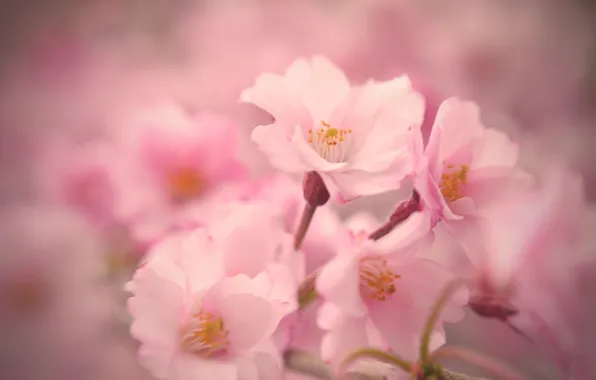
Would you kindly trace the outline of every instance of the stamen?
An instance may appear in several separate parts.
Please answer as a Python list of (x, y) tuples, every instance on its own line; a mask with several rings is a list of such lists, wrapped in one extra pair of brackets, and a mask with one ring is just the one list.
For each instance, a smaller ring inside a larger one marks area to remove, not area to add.
[(313, 129), (308, 130), (308, 141), (316, 152), (323, 158), (331, 162), (343, 162), (350, 146), (352, 129), (339, 129), (331, 126), (326, 122), (322, 120), (322, 128), (313, 131)]
[(179, 202), (180, 201), (185, 201), (200, 196), (206, 187), (206, 182), (204, 177), (194, 168), (183, 167), (172, 172), (168, 179), (170, 190), (170, 195), (173, 201)]
[(200, 311), (192, 316), (191, 320), (182, 333), (181, 342), (182, 347), (188, 351), (203, 357), (209, 357), (219, 353), (224, 353), (230, 345), (228, 338), (229, 333), (225, 328), (224, 323), (222, 318), (208, 312)]
[[(461, 190), (461, 185), (466, 185), (468, 173), (470, 169), (469, 166), (464, 164), (460, 166), (460, 169), (450, 173), (444, 172), (441, 177), (441, 182), (439, 186), (443, 196), (447, 202), (452, 202), (457, 200), (463, 197)], [(446, 169), (453, 169), (455, 165), (448, 164)]]
[(396, 291), (395, 280), (401, 277), (387, 267), (387, 260), (374, 259), (361, 262), (360, 273), (360, 291), (362, 296), (371, 299), (379, 301), (384, 301)]

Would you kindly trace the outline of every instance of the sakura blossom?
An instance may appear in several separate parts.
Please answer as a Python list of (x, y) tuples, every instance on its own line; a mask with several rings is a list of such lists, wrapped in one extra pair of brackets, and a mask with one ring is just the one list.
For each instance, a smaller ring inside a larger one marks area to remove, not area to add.
[[(428, 245), (425, 239), (428, 232), (425, 213), (416, 212), (409, 219), (386, 236), (374, 242), (366, 238), (374, 225), (370, 217), (359, 215), (349, 222), (353, 229), (348, 228), (344, 237), (339, 243), (344, 245), (338, 248), (338, 255), (325, 265), (318, 276), (316, 286), (324, 301), (319, 312), (319, 324), (326, 332), (323, 345), (323, 357), (339, 359), (353, 348), (371, 345), (373, 332), (383, 338), (375, 343), (411, 359), (415, 358), (416, 342), (420, 335), (426, 314), (443, 286), (456, 276), (431, 260), (418, 258), (418, 251)], [(467, 303), (467, 291), (461, 291), (453, 299), (453, 303), (444, 315), (444, 321), (456, 322), (464, 316), (461, 307)], [(440, 325), (434, 338), (435, 347), (440, 346), (444, 339)], [(432, 281), (424, 281), (430, 277)]]
[(170, 379), (183, 379), (191, 377), (213, 377), (235, 379), (249, 376), (276, 379), (281, 371), (280, 353), (275, 349), (271, 337), (284, 314), (284, 308), (281, 300), (274, 297), (272, 278), (264, 272), (249, 275), (229, 267), (219, 246), (222, 242), (208, 235), (207, 230), (199, 229), (170, 237), (156, 245), (149, 259), (139, 270), (128, 287), (133, 294), (129, 301), (128, 306), (133, 318), (131, 334), (142, 343), (139, 353), (142, 364), (157, 378)]
[(12, 4), (3, 8), (0, 72), (0, 243), (1, 377), (13, 380), (196, 380), (299, 380), (596, 379), (593, 280), (595, 272), (592, 129), (594, 117), (594, 10), (583, 1), (529, 1), (516, 5), (494, 0), (442, 4), (426, 1), (252, 1), (236, 2), (129, 0)]
[(413, 91), (408, 76), (402, 76), (386, 82), (370, 81), (361, 86), (351, 87), (344, 73), (325, 57), (315, 56), (309, 60), (298, 60), (288, 67), (283, 76), (269, 73), (257, 77), (255, 85), (243, 91), (241, 101), (251, 103), (268, 112), (275, 119), (273, 124), (257, 126), (252, 133), (252, 138), (266, 155), (273, 166), (288, 173), (300, 173), (315, 171), (320, 174), (328, 187), (335, 189), (335, 199), (343, 203), (362, 196), (375, 194), (399, 188), (399, 182), (407, 174), (410, 163), (406, 147), (412, 127), (421, 124), (424, 113), (424, 102), (422, 97)]
[(456, 98), (449, 98), (442, 103), (437, 113), (427, 144), (423, 147), (423, 138), (419, 128), (416, 138), (412, 140), (412, 149), (415, 160), (414, 179), (415, 187), (420, 195), (425, 208), (432, 216), (434, 223), (443, 220), (447, 221), (460, 220), (465, 216), (474, 216), (476, 208), (481, 207), (501, 192), (514, 180), (521, 176), (516, 165), (518, 158), (518, 146), (506, 135), (499, 131), (487, 128), (482, 124), (480, 110), (476, 104)]

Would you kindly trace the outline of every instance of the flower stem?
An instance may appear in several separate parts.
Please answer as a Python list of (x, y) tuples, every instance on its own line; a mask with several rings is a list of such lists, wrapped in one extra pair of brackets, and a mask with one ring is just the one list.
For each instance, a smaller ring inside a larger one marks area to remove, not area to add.
[(316, 172), (313, 171), (305, 173), (303, 181), (303, 196), (306, 202), (299, 226), (296, 232), (294, 244), (295, 250), (299, 250), (302, 244), (307, 232), (317, 207), (322, 206), (327, 203), (330, 197), (330, 194), (321, 176)]
[(294, 242), (294, 249), (298, 251), (301, 247), (307, 232), (312, 220), (317, 207), (310, 204), (306, 203), (301, 219), (300, 223), (296, 231)]
[(341, 369), (340, 373), (344, 373), (351, 364), (362, 358), (371, 358), (383, 363), (390, 364), (409, 373), (411, 370), (413, 364), (408, 361), (401, 358), (394, 354), (382, 350), (371, 348), (364, 348), (354, 351), (345, 358), (341, 365)]
[[(332, 369), (319, 358), (311, 353), (299, 350), (289, 349), (284, 354), (284, 365), (287, 370), (309, 376), (314, 379), (327, 380), (335, 380)], [(356, 372), (347, 373), (346, 380), (383, 380), (386, 378), (382, 375), (373, 375)]]
[(411, 198), (399, 204), (386, 223), (369, 235), (369, 239), (373, 240), (377, 240), (388, 234), (390, 232), (398, 225), (402, 222), (406, 220), (411, 214), (419, 210), (420, 204), (420, 197), (417, 191), (415, 189), (412, 194)]
[(487, 356), (471, 350), (460, 347), (452, 346), (439, 349), (429, 356), (429, 360), (434, 362), (443, 358), (454, 358), (459, 359), (476, 366), (487, 371), (501, 379), (508, 380), (523, 380), (525, 376), (523, 376), (496, 359)]
[(426, 364), (429, 353), (431, 335), (443, 309), (449, 299), (462, 284), (461, 280), (457, 279), (446, 285), (443, 291), (440, 295), (426, 323), (421, 339), (419, 357), (420, 364), (422, 365)]

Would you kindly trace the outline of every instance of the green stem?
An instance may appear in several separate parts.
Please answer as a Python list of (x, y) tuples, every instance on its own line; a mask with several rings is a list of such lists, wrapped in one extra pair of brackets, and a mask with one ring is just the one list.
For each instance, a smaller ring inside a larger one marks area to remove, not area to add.
[(461, 347), (452, 346), (442, 348), (434, 352), (429, 356), (429, 360), (435, 362), (444, 358), (456, 358), (478, 367), (503, 380), (523, 380), (526, 378), (515, 371), (505, 364), (495, 359), (471, 350)]
[(359, 359), (364, 358), (369, 358), (377, 360), (377, 361), (392, 365), (401, 369), (408, 373), (410, 372), (413, 364), (410, 362), (395, 355), (382, 350), (371, 348), (365, 348), (354, 351), (345, 358), (340, 367), (341, 369), (340, 373), (345, 373), (345, 370), (352, 364)]
[(430, 342), (432, 333), (446, 304), (449, 299), (462, 284), (460, 280), (454, 280), (447, 285), (439, 297), (426, 323), (421, 339), (419, 357), (420, 366), (422, 366), (426, 363), (429, 354)]

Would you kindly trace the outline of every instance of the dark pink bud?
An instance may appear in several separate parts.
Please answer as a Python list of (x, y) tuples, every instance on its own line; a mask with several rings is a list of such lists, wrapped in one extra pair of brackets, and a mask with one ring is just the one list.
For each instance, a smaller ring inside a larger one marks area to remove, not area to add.
[(327, 189), (325, 184), (321, 177), (317, 172), (312, 171), (305, 173), (303, 181), (303, 192), (304, 198), (309, 205), (313, 207), (324, 206), (322, 205), (326, 204), (330, 197), (330, 193)]

